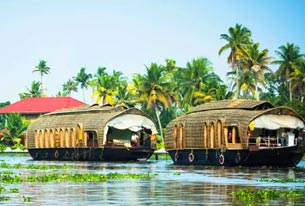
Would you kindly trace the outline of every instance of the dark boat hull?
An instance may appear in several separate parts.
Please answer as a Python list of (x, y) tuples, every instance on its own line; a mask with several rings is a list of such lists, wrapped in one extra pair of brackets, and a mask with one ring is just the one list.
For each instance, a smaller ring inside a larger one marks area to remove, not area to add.
[(272, 148), (255, 150), (251, 150), (247, 149), (243, 150), (226, 150), (222, 152), (220, 149), (191, 149), (173, 150), (169, 150), (168, 152), (175, 164), (182, 165), (194, 165), (217, 166), (247, 166), (251, 167), (256, 166), (264, 166), (287, 167), (291, 167), (295, 166), (299, 163), (302, 158), (304, 154), (304, 149), (296, 146), (294, 147)]
[(141, 159), (147, 159), (153, 154), (154, 150), (150, 149), (146, 149), (142, 147), (138, 147), (130, 148), (114, 146), (110, 146), (102, 148), (38, 148), (27, 149), (34, 160), (47, 160), (80, 161), (129, 161)]

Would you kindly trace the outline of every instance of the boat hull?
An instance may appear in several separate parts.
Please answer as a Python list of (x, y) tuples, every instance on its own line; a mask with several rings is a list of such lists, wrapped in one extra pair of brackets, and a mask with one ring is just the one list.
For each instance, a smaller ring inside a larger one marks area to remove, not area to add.
[(304, 148), (300, 148), (296, 146), (292, 147), (274, 148), (267, 148), (255, 150), (243, 149), (245, 150), (226, 150), (222, 152), (220, 149), (192, 149), (170, 150), (168, 152), (174, 163), (178, 165), (194, 165), (217, 166), (247, 166), (251, 167), (256, 166), (263, 166), (286, 167), (291, 167), (295, 166), (299, 163), (302, 158), (304, 154)]
[(33, 148), (28, 150), (31, 156), (35, 160), (42, 160), (75, 161), (130, 161), (142, 159), (147, 159), (153, 154), (154, 150), (150, 149), (146, 149), (142, 147), (136, 148), (116, 147), (108, 146), (110, 147), (98, 148)]

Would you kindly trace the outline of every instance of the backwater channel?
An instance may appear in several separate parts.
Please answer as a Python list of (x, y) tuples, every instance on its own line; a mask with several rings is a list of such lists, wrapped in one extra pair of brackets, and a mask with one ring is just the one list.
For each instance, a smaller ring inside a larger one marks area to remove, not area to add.
[[(153, 160), (134, 162), (75, 162), (53, 161), (33, 161), (30, 156), (26, 154), (22, 155), (0, 154), (0, 163), (12, 165), (20, 164), (25, 165), (61, 165), (73, 166), (68, 169), (56, 169), (44, 170), (30, 169), (23, 167), (16, 169), (9, 169), (14, 174), (25, 176), (28, 175), (40, 175), (54, 173), (94, 173), (98, 174), (119, 173), (151, 174), (152, 176), (148, 178), (130, 179), (132, 178), (120, 179), (110, 179), (105, 182), (56, 182), (36, 183), (26, 182), (10, 184), (5, 184), (0, 181), (0, 187), (6, 188), (6, 192), (0, 193), (0, 196), (7, 196), (11, 199), (7, 201), (1, 201), (0, 205), (80, 205), (157, 205), (245, 205), (245, 203), (236, 199), (232, 192), (247, 188), (252, 188), (255, 190), (263, 190), (267, 188), (274, 189), (281, 191), (300, 189), (305, 191), (305, 182), (285, 182), (287, 183), (261, 181), (262, 178), (269, 179), (305, 179), (305, 161), (301, 161), (295, 168), (273, 168), (259, 167), (255, 168), (237, 167), (211, 167), (189, 166), (180, 166), (174, 165), (170, 159), (160, 160)], [(305, 196), (300, 196), (295, 198), (279, 198), (260, 203), (255, 203), (255, 205), (305, 205)], [(10, 188), (14, 188), (18, 189), (18, 193), (9, 193)], [(0, 168), (0, 176), (8, 169)], [(22, 197), (30, 197), (30, 202), (24, 201)]]

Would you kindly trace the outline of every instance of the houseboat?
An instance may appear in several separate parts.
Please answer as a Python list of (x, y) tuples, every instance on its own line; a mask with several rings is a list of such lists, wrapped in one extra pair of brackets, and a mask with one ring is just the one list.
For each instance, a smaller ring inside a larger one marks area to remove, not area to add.
[(166, 128), (165, 141), (165, 147), (171, 158), (175, 164), (190, 165), (233, 166), (263, 166), (292, 167), (298, 164), (305, 152), (304, 119), (294, 111), (286, 107), (274, 107), (271, 103), (264, 101), (246, 100), (240, 99), (238, 100), (227, 100), (210, 102), (195, 107), (186, 114), (179, 117), (171, 121)]
[(108, 105), (101, 106), (97, 105), (85, 106), (53, 112), (39, 117), (36, 121), (32, 122), (28, 128), (26, 136), (26, 146), (31, 156), (35, 160), (69, 160), (92, 161), (125, 161), (142, 159), (146, 159), (150, 157), (154, 151), (155, 147), (155, 142), (156, 128), (152, 119), (147, 115), (141, 111), (135, 108), (127, 108), (123, 106), (115, 107)]

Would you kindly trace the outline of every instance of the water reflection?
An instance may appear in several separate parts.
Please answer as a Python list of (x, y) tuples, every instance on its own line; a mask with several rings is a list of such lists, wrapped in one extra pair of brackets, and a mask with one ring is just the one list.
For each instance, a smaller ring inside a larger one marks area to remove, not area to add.
[[(50, 171), (22, 169), (13, 171), (24, 175), (35, 174), (39, 174), (53, 172), (82, 172), (101, 173), (106, 174), (111, 172), (126, 173), (145, 173), (158, 174), (150, 179), (122, 179), (112, 180), (102, 183), (31, 183), (16, 184), (8, 187), (18, 187), (20, 195), (32, 197), (32, 202), (28, 203), (24, 203), (17, 195), (10, 195), (13, 197), (10, 202), (4, 202), (8, 205), (109, 205), (183, 205), (189, 204), (198, 205), (210, 205), (214, 204), (223, 205), (244, 205), (235, 200), (232, 192), (244, 188), (253, 188), (262, 189), (267, 187), (281, 190), (285, 190), (290, 188), (299, 189), (304, 189), (304, 183), (271, 183), (259, 181), (263, 178), (274, 179), (290, 178), (305, 179), (305, 172), (304, 161), (299, 164), (297, 168), (255, 168), (233, 167), (229, 168), (223, 167), (201, 167), (179, 166), (173, 165), (171, 161), (160, 161), (117, 163), (91, 162), (57, 162), (33, 161), (28, 157), (0, 157), (10, 164), (37, 164), (42, 165), (49, 164), (62, 165), (66, 164), (75, 166), (75, 169), (63, 170), (54, 170)], [(267, 205), (304, 205), (305, 197), (301, 197), (293, 200), (275, 200)]]

